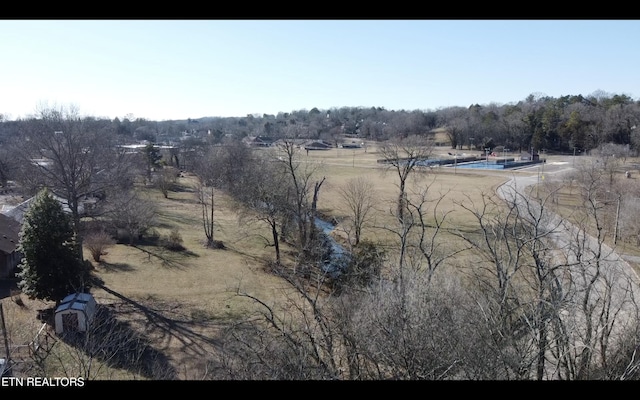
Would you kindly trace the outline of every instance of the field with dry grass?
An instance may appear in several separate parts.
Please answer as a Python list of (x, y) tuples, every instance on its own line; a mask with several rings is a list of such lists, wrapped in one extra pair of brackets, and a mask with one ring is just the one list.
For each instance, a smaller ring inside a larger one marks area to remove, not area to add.
[[(287, 285), (264, 269), (266, 262), (274, 259), (274, 251), (265, 239), (269, 237), (268, 227), (255, 220), (240, 220), (230, 199), (222, 193), (217, 194), (215, 209), (215, 239), (224, 242), (225, 249), (210, 249), (203, 246), (205, 237), (202, 225), (201, 208), (194, 194), (192, 176), (179, 178), (177, 191), (171, 191), (166, 199), (158, 189), (146, 188), (142, 189), (158, 206), (157, 234), (162, 236), (177, 228), (183, 240), (184, 252), (169, 251), (160, 246), (118, 244), (109, 248), (99, 264), (94, 262), (95, 273), (104, 283), (104, 288), (94, 288), (93, 293), (99, 305), (124, 323), (164, 360), (161, 366), (169, 379), (199, 379), (204, 373), (206, 359), (221, 344), (220, 328), (255, 308), (256, 304), (236, 295), (238, 291), (248, 293), (272, 305), (284, 298)], [(340, 149), (300, 152), (298, 160), (316, 168), (317, 178), (327, 177), (320, 193), (318, 207), (321, 212), (340, 221), (346, 214), (339, 195), (339, 188), (352, 178), (363, 176), (375, 183), (377, 204), (373, 223), (364, 232), (365, 238), (384, 242), (394, 238), (385, 227), (393, 225), (392, 211), (397, 197), (397, 177), (392, 170), (386, 170), (374, 145), (358, 149)], [(536, 173), (524, 171), (467, 170), (438, 167), (417, 171), (411, 181), (410, 191), (428, 185), (436, 197), (446, 196), (440, 206), (442, 211), (455, 210), (458, 202), (480, 201), (482, 193), (493, 192), (496, 186), (506, 181), (512, 173)], [(2, 301), (11, 346), (17, 346), (15, 354), (27, 359), (21, 349), (33, 340), (43, 323), (36, 318), (39, 311), (52, 306), (47, 302), (27, 299), (16, 291), (3, 295)], [(145, 375), (118, 364), (94, 370), (96, 379), (145, 379)], [(81, 364), (63, 342), (55, 346), (59, 359), (75, 365), (76, 370), (67, 365), (66, 375), (71, 371), (81, 375)], [(464, 225), (468, 222), (469, 215), (453, 212), (450, 223)], [(64, 372), (61, 368), (49, 371), (52, 376), (60, 376)], [(450, 149), (436, 149), (445, 156)], [(289, 254), (285, 243), (282, 254)], [(339, 225), (335, 232), (339, 236)]]

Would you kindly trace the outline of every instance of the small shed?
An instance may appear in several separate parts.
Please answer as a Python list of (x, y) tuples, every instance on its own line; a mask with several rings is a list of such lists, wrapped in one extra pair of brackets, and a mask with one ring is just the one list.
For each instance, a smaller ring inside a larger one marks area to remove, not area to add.
[(96, 302), (92, 295), (87, 293), (75, 293), (65, 297), (56, 309), (54, 318), (55, 322), (55, 329), (58, 334), (68, 331), (85, 332), (88, 328), (96, 312)]

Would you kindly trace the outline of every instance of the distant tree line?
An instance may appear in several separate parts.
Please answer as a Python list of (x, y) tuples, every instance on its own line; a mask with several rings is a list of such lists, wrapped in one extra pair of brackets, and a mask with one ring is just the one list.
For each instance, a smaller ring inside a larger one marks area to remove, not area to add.
[[(146, 140), (152, 143), (179, 142), (186, 147), (220, 143), (229, 138), (241, 139), (248, 136), (266, 136), (274, 138), (299, 138), (323, 140), (337, 145), (345, 136), (382, 142), (391, 138), (425, 134), (436, 128), (444, 129), (452, 148), (482, 149), (502, 146), (516, 151), (533, 149), (559, 152), (588, 151), (606, 143), (625, 145), (636, 151), (640, 145), (640, 137), (636, 129), (640, 115), (640, 102), (628, 96), (597, 91), (589, 95), (567, 95), (556, 98), (534, 93), (523, 100), (504, 105), (494, 104), (445, 107), (435, 110), (388, 110), (383, 107), (345, 107), (322, 110), (317, 108), (259, 115), (252, 114), (241, 117), (209, 117), (172, 121), (154, 121), (129, 115), (111, 120), (92, 117), (85, 118), (96, 132), (111, 134), (124, 144)], [(8, 138), (21, 135), (21, 127), (33, 118), (26, 118), (13, 121), (0, 118), (0, 143), (4, 143)], [(0, 153), (0, 179), (5, 172), (4, 159)]]

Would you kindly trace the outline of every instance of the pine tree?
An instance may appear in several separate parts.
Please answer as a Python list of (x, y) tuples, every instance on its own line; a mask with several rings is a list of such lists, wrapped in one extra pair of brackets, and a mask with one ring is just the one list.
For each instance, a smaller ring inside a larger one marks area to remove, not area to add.
[(18, 276), (20, 280), (18, 284), (23, 293), (32, 299), (52, 300), (58, 302), (68, 294), (84, 291), (89, 277), (89, 271), (84, 261), (78, 258), (77, 243), (70, 216), (65, 213), (60, 203), (52, 196), (48, 190), (44, 189), (38, 194), (24, 216), (18, 248), (23, 257), (19, 267)]

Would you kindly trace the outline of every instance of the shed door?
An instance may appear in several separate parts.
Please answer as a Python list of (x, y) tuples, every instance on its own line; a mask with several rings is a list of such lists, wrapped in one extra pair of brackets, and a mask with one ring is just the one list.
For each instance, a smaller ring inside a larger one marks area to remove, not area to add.
[(79, 326), (78, 315), (77, 313), (66, 313), (62, 315), (62, 326), (63, 332), (66, 331), (78, 331)]

